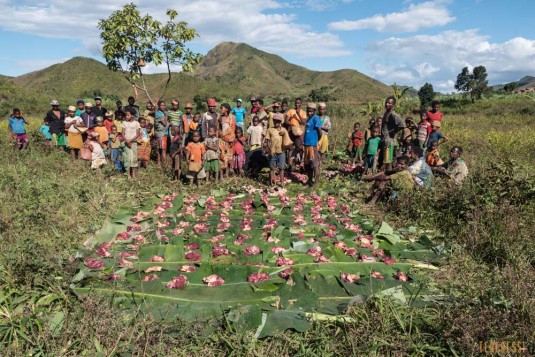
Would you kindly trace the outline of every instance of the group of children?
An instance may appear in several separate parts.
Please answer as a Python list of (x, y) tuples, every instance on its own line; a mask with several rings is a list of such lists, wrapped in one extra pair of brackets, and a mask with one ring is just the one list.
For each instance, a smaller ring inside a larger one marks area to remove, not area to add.
[[(408, 155), (412, 147), (417, 146), (424, 150), (426, 157), (426, 163), (431, 167), (436, 167), (443, 164), (438, 148), (442, 144), (450, 140), (440, 131), (443, 115), (439, 110), (439, 102), (433, 102), (431, 111), (422, 110), (419, 112), (420, 120), (416, 125), (412, 117), (405, 118), (405, 127), (400, 131), (399, 143), (395, 156)], [(353, 164), (358, 163), (364, 165), (366, 175), (380, 171), (384, 171), (385, 167), (382, 154), (384, 154), (384, 142), (381, 133), (383, 117), (378, 117), (370, 119), (368, 128), (363, 131), (359, 122), (355, 123), (353, 128), (353, 132), (349, 134), (349, 141), (347, 149), (352, 159)]]

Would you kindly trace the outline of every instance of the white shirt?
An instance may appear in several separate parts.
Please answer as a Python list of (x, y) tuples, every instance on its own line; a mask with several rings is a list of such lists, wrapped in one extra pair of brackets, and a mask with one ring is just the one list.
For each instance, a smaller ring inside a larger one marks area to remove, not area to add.
[(141, 128), (139, 122), (135, 120), (131, 120), (133, 121), (123, 121), (122, 123), (124, 135), (126, 140), (130, 140), (136, 137), (137, 131), (137, 130)]
[[(83, 120), (78, 116), (72, 117), (67, 116), (65, 119), (65, 125), (72, 124), (79, 124), (77, 125), (83, 124)], [(73, 126), (75, 125), (71, 125), (68, 130), (69, 133), (80, 133), (80, 131)]]
[(104, 151), (100, 144), (96, 142), (92, 141), (90, 143), (92, 146), (92, 160), (101, 159), (105, 159), (105, 156)]

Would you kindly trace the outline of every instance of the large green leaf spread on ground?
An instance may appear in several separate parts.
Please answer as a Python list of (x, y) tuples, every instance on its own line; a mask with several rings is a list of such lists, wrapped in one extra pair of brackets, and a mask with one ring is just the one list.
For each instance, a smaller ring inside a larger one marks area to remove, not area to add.
[[(350, 206), (328, 195), (271, 196), (264, 193), (229, 195), (222, 191), (214, 191), (210, 197), (173, 195), (149, 201), (147, 206), (139, 210), (124, 209), (106, 223), (91, 242), (91, 248), (72, 281), (72, 289), (79, 295), (99, 293), (111, 296), (116, 304), (125, 308), (140, 308), (162, 319), (207, 319), (225, 316), (231, 325), (238, 330), (256, 329), (256, 336), (263, 337), (290, 328), (303, 332), (311, 326), (304, 313), (343, 314), (349, 304), (363, 301), (372, 296), (389, 296), (403, 302), (425, 300), (429, 292), (422, 289), (414, 272), (414, 263), (432, 263), (438, 260), (427, 237), (415, 242), (408, 241), (384, 222), (378, 227), (352, 211)], [(186, 276), (188, 283), (184, 288), (167, 288), (168, 282), (180, 275)], [(225, 280), (221, 286), (209, 287), (202, 279), (214, 274)], [(266, 273), (270, 279), (257, 282), (247, 282), (252, 273)], [(243, 249), (255, 245), (261, 252), (256, 255), (246, 255)], [(349, 283), (342, 273), (357, 274), (361, 279)], [(186, 254), (191, 251), (200, 253), (199, 261), (188, 260)], [(292, 259), (291, 265), (278, 266), (277, 261), (281, 257)], [(194, 266), (195, 271), (187, 272), (179, 271), (185, 265)], [(228, 254), (218, 255), (213, 246), (228, 250)], [(160, 271), (145, 273), (146, 268), (161, 267)], [(286, 268), (292, 268), (288, 276), (279, 276)], [(399, 280), (400, 274), (409, 277), (408, 281)], [(91, 259), (102, 267), (90, 266)], [(198, 242), (197, 250), (187, 246)], [(282, 252), (271, 251), (276, 245)], [(164, 261), (153, 262), (155, 256)], [(146, 282), (148, 275), (155, 279)]]

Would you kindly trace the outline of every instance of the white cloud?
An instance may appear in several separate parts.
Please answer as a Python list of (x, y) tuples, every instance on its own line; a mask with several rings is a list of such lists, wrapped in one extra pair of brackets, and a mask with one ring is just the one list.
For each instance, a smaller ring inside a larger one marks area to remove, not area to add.
[[(367, 49), (369, 66), (373, 74), (380, 80), (391, 83), (391, 76), (396, 76), (395, 70), (401, 68), (403, 72), (410, 71), (413, 75), (412, 81), (408, 76), (404, 75), (408, 80), (405, 84), (418, 86), (426, 82), (434, 83), (438, 88), (448, 89), (453, 88), (449, 80), (454, 80), (464, 66), (471, 68), (480, 65), (486, 66), (490, 83), (503, 83), (516, 80), (525, 75), (535, 73), (535, 40), (517, 37), (501, 43), (496, 43), (489, 41), (489, 37), (478, 33), (477, 29), (463, 31), (447, 31), (434, 35), (419, 35), (405, 38), (393, 37), (370, 44)], [(386, 71), (379, 65), (394, 69), (393, 71)]]
[(304, 5), (308, 10), (321, 11), (322, 11), (333, 8), (340, 4), (340, 3), (344, 4), (348, 4), (354, 1), (352, 0), (306, 0), (304, 1)]
[[(318, 32), (298, 23), (295, 15), (288, 11), (286, 3), (276, 0), (258, 0), (246, 2), (239, 0), (220, 1), (216, 0), (176, 0), (171, 4), (165, 0), (144, 1), (135, 1), (142, 13), (148, 13), (161, 20), (165, 20), (165, 9), (171, 7), (179, 10), (179, 18), (186, 21), (201, 34), (196, 43), (212, 46), (224, 41), (244, 42), (261, 49), (280, 54), (287, 54), (299, 57), (332, 57), (352, 54), (344, 46), (343, 42), (337, 35), (327, 32)], [(122, 6), (119, 2), (104, 0), (95, 0), (86, 5), (70, 0), (52, 0), (47, 2), (27, 1), (20, 3), (0, 0), (0, 13), (5, 14), (0, 26), (7, 30), (32, 34), (45, 37), (79, 39), (87, 54), (96, 55), (100, 52), (98, 46), (99, 41), (97, 25), (98, 19), (105, 18)], [(296, 43), (300, 44), (296, 50)]]
[(369, 29), (375, 30), (381, 32), (390, 32), (394, 33), (403, 32), (412, 32), (427, 28), (443, 26), (455, 20), (446, 6), (449, 1), (428, 1), (418, 4), (410, 4), (408, 8), (401, 12), (395, 12), (384, 15), (375, 15), (371, 17), (352, 21), (348, 20), (344, 20), (330, 23), (327, 27), (332, 30), (345, 31)]

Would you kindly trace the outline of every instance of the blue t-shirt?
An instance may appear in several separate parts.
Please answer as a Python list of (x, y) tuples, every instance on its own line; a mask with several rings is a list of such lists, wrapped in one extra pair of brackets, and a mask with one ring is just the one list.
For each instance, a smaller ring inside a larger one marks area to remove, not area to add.
[(307, 120), (305, 126), (304, 141), (304, 145), (309, 146), (317, 146), (318, 142), (318, 134), (316, 129), (321, 127), (322, 126), (320, 118), (316, 115), (314, 115), (314, 116), (308, 119)]
[(445, 136), (438, 130), (437, 131), (431, 132), (427, 143), (427, 148), (430, 149), (432, 148), (432, 142), (434, 141), (438, 141)]
[(52, 138), (52, 134), (50, 132), (50, 127), (44, 124), (39, 128), (39, 130), (44, 136), (46, 140), (51, 140)]
[(239, 107), (234, 107), (232, 110), (232, 114), (234, 114), (236, 118), (236, 122), (244, 122), (244, 117), (246, 113), (246, 111), (243, 107), (237, 108)]
[(9, 119), (9, 128), (16, 134), (24, 134), (26, 133), (25, 126), (24, 118), (22, 117), (19, 118), (11, 117)]

